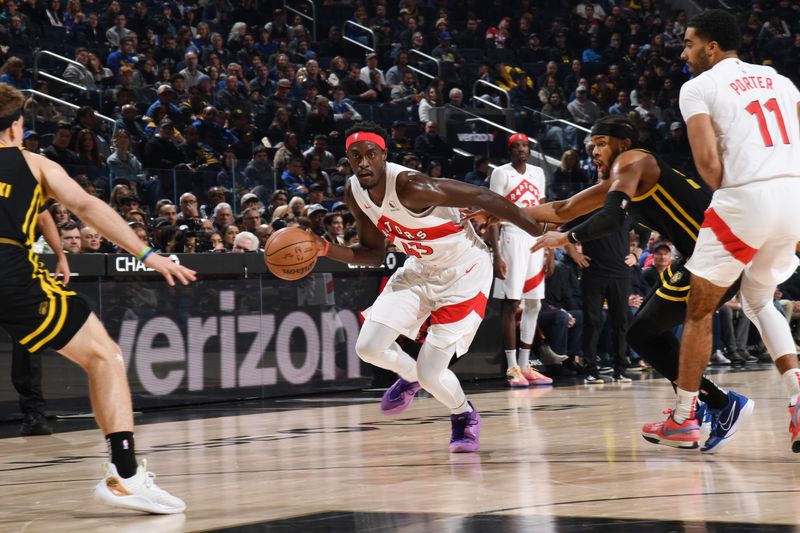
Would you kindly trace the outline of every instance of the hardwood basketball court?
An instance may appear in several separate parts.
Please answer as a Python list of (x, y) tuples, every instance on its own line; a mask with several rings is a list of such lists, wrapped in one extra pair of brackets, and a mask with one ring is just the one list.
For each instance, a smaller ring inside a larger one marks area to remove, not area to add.
[(160, 486), (183, 498), (189, 507), (186, 515), (154, 516), (111, 510), (93, 503), (91, 493), (107, 454), (97, 429), (61, 432), (64, 423), (56, 421), (54, 436), (0, 439), (0, 531), (50, 532), (293, 531), (606, 531), (644, 527), (651, 531), (791, 531), (800, 521), (800, 456), (790, 452), (785, 391), (779, 375), (769, 367), (754, 371), (724, 372), (713, 377), (719, 384), (750, 396), (756, 403), (754, 414), (729, 446), (714, 456), (648, 444), (639, 434), (641, 424), (661, 419), (661, 410), (673, 404), (673, 391), (664, 379), (642, 379), (631, 384), (581, 385), (508, 391), (497, 383), (481, 384), (467, 392), (482, 416), (481, 450), (476, 454), (448, 454), (449, 416), (433, 398), (419, 396), (405, 413), (391, 419), (380, 416), (376, 396), (363, 393), (213, 406), (137, 416), (137, 453), (148, 459)]

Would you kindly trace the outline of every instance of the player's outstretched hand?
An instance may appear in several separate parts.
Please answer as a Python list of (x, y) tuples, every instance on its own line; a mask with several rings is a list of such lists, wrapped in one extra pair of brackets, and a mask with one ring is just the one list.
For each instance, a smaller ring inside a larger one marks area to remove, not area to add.
[(473, 210), (467, 209), (461, 209), (461, 223), (471, 220), (474, 221), (478, 224), (480, 234), (484, 234), (489, 227), (500, 223), (500, 219), (494, 215), (491, 214), (482, 209)]
[(542, 249), (549, 248), (557, 248), (565, 246), (569, 242), (566, 233), (555, 231), (550, 231), (536, 238), (536, 242), (531, 249), (531, 252), (535, 252)]
[(170, 286), (175, 286), (176, 278), (182, 285), (188, 285), (188, 283), (196, 280), (196, 272), (181, 265), (177, 264), (168, 258), (152, 253), (145, 259), (145, 265), (159, 272), (166, 280)]

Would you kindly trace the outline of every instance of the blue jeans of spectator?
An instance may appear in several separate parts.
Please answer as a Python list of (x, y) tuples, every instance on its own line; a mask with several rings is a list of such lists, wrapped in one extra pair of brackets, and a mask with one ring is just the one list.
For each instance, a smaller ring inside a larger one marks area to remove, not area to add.
[(562, 152), (570, 148), (576, 148), (576, 130), (570, 126), (564, 127), (557, 125), (550, 125), (545, 134), (545, 139), (551, 141), (558, 143)]
[(567, 312), (575, 318), (575, 324), (570, 328), (568, 325), (568, 315), (566, 311), (560, 310), (555, 311), (546, 311), (540, 312), (538, 319), (539, 326), (545, 334), (546, 340), (550, 347), (558, 354), (564, 354), (572, 356), (578, 355), (582, 355), (581, 341), (582, 343), (583, 315), (581, 310), (571, 310)]

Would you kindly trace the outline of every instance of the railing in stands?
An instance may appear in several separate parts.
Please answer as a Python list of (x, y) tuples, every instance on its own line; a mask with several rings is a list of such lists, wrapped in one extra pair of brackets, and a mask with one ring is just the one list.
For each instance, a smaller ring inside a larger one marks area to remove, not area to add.
[[(496, 109), (503, 110), (511, 105), (510, 104), (509, 92), (501, 87), (481, 79), (479, 79), (474, 82), (472, 89), (473, 99), (479, 101)], [(506, 107), (501, 106), (476, 94), (476, 90), (479, 85), (487, 86), (488, 87), (503, 94), (505, 98)]]
[[(30, 89), (21, 90), (22, 93), (45, 99), (67, 107), (74, 110), (80, 109), (80, 106), (74, 104), (65, 100), (58, 98), (42, 92)], [(116, 121), (111, 118), (96, 112), (95, 115), (102, 120), (110, 123), (112, 132), (113, 132)], [(35, 129), (35, 113), (33, 117), (34, 122), (33, 129)]]
[(590, 129), (564, 119), (553, 117), (533, 108), (526, 106), (522, 106), (524, 109), (542, 116), (547, 119), (544, 123), (551, 123), (558, 122), (572, 127), (578, 130), (582, 131), (586, 133), (590, 133), (592, 131)]
[(284, 0), (283, 5), (284, 9), (300, 16), (301, 17), (311, 21), (312, 27), (312, 38), (315, 43), (317, 40), (317, 33), (316, 10), (315, 3), (311, 0), (299, 0), (300, 3), (310, 6), (311, 10), (311, 15), (309, 15), (305, 12), (298, 9), (290, 5), (288, 1)]
[(424, 76), (431, 79), (435, 79), (437, 77), (441, 79), (442, 76), (441, 65), (440, 61), (436, 58), (420, 51), (415, 49), (408, 49), (409, 56), (414, 55), (418, 55), (422, 57), (427, 61), (433, 62), (436, 66), (436, 70), (437, 74), (434, 76), (426, 72), (411, 65), (408, 65), (408, 68), (416, 73)]
[(39, 71), (39, 60), (41, 56), (45, 56), (50, 57), (67, 64), (72, 65), (79, 69), (84, 75), (89, 76), (90, 74), (87, 68), (83, 65), (66, 57), (56, 54), (47, 50), (38, 49), (34, 52), (33, 59), (33, 76), (35, 82), (40, 77), (66, 85), (85, 92), (87, 96), (91, 93), (89, 87), (76, 84), (43, 71)]
[[(376, 48), (376, 38), (373, 30), (357, 23), (353, 21), (348, 20), (343, 23), (342, 30), (342, 39), (365, 49), (369, 52), (374, 52)], [(368, 46), (355, 39), (348, 37), (345, 30), (349, 26), (353, 26), (371, 36), (372, 47)]]
[[(472, 120), (479, 121), (513, 135), (516, 131), (501, 124), (492, 121), (462, 108), (449, 104), (447, 104), (443, 107), (457, 111), (469, 116)], [(548, 165), (554, 168), (560, 166), (560, 160), (554, 158), (545, 154), (541, 150), (541, 145), (536, 139), (530, 138), (529, 141), (539, 148), (539, 151), (535, 151), (531, 150), (531, 156)], [(462, 150), (460, 151), (464, 154), (473, 155), (468, 152)]]

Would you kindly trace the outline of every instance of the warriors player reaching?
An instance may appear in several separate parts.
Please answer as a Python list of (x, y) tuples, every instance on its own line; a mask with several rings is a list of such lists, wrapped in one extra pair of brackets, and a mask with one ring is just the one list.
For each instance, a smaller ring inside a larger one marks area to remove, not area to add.
[[(447, 179), (435, 179), (403, 166), (386, 162), (386, 132), (374, 123), (358, 123), (346, 133), (346, 154), (355, 173), (346, 183), (345, 200), (357, 223), (360, 244), (349, 248), (318, 239), (319, 254), (350, 264), (379, 265), (385, 257), (385, 239), (398, 245), (410, 258), (392, 277), (371, 308), (364, 312), (365, 320), (356, 344), (356, 350), (361, 360), (398, 373), (400, 379), (382, 396), (381, 409), (384, 414), (397, 414), (406, 409), (419, 389), (424, 388), (451, 411), (452, 434), (450, 452), (475, 452), (479, 447), (480, 417), (465, 395), (456, 376), (447, 367), (453, 355), (461, 356), (467, 351), (482, 319), (492, 279), (491, 257), (485, 245), (469, 224), (461, 225), (458, 208), (477, 206), (513, 222), (531, 234), (539, 234), (538, 224), (510, 201), (486, 189)], [(416, 363), (395, 341), (401, 335), (415, 339), (419, 329), (429, 316), (431, 323)]]

